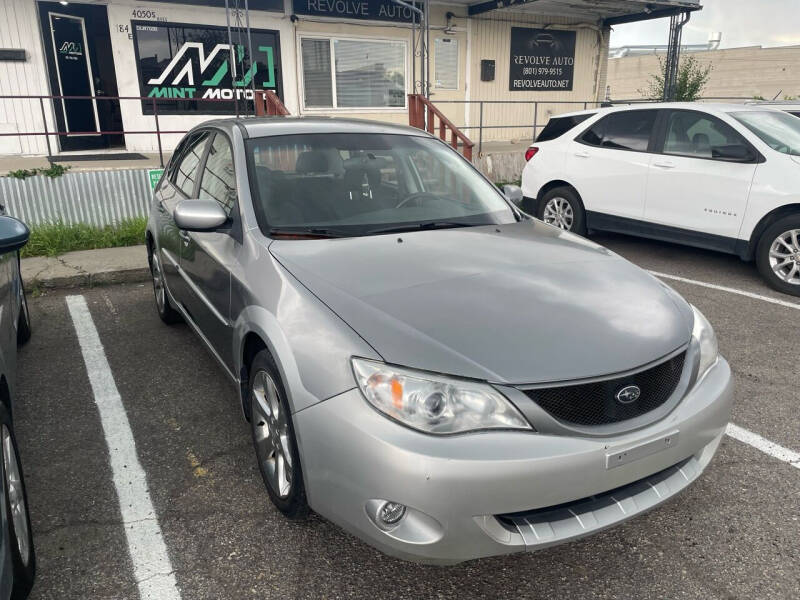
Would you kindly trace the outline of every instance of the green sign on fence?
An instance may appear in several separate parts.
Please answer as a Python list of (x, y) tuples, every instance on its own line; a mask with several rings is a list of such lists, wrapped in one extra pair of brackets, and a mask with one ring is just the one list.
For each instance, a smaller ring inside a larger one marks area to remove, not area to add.
[(149, 169), (148, 172), (149, 180), (151, 188), (154, 192), (156, 186), (158, 183), (165, 169)]

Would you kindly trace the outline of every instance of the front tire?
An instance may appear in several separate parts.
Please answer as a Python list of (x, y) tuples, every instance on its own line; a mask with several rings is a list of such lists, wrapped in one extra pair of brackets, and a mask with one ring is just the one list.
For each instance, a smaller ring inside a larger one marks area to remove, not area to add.
[(27, 303), (26, 293), (20, 281), (21, 291), (20, 313), (18, 318), (17, 335), (17, 345), (22, 346), (30, 340), (32, 332), (31, 321)]
[(800, 297), (800, 213), (782, 218), (767, 228), (759, 239), (756, 251), (756, 261), (759, 272), (768, 285), (781, 292)]
[(5, 496), (5, 505), (10, 541), (9, 549), (14, 575), (14, 581), (11, 595), (12, 599), (26, 599), (34, 583), (36, 563), (24, 478), (10, 416), (7, 407), (0, 405), (0, 447), (2, 451), (3, 473), (3, 489)]
[(542, 196), (537, 213), (537, 217), (546, 223), (580, 235), (586, 235), (585, 214), (582, 203), (576, 191), (570, 187), (563, 186), (550, 189)]
[(172, 307), (166, 287), (166, 283), (159, 255), (155, 248), (151, 248), (149, 260), (156, 307), (159, 316), (163, 322), (170, 325), (180, 322), (182, 319), (181, 315)]
[(273, 504), (289, 519), (300, 520), (306, 517), (310, 510), (307, 501), (293, 423), (284, 389), (275, 364), (271, 356), (265, 349), (255, 356), (249, 370), (250, 374), (248, 388), (251, 418), (251, 432), (259, 468), (267, 491)]

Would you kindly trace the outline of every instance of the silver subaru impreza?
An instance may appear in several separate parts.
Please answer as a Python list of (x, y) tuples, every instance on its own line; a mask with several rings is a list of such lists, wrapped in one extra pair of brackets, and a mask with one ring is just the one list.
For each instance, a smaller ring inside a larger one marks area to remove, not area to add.
[(404, 559), (441, 564), (551, 546), (612, 526), (665, 502), (692, 483), (710, 463), (726, 427), (733, 398), (731, 372), (703, 315), (662, 282), (601, 246), (528, 217), (513, 205), (521, 191), (510, 186), (504, 195), (449, 146), (417, 129), (353, 120), (284, 118), (209, 121), (188, 133), (177, 148), (155, 192), (146, 236), (157, 310), (163, 322), (186, 321), (240, 389), (243, 414), (250, 424), (258, 464), (272, 503), (289, 518), (302, 518), (311, 509), (384, 552)]

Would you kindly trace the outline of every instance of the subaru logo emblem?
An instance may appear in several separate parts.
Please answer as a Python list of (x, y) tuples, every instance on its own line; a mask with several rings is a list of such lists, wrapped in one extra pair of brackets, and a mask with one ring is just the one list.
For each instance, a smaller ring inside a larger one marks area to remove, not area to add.
[(622, 404), (629, 404), (637, 400), (641, 396), (641, 391), (639, 387), (635, 385), (631, 385), (625, 387), (618, 391), (615, 397), (618, 402)]

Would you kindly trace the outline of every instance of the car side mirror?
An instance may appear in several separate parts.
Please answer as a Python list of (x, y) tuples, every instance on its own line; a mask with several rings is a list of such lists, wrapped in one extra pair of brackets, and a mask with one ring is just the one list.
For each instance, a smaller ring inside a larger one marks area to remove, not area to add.
[(4, 254), (16, 251), (23, 247), (28, 241), (30, 234), (28, 227), (22, 222), (14, 217), (6, 216), (0, 216), (0, 254)]
[(733, 144), (729, 145), (712, 146), (712, 158), (731, 161), (734, 162), (753, 162), (756, 158), (754, 152), (748, 147), (742, 144)]
[(225, 225), (228, 220), (228, 216), (219, 204), (219, 203), (213, 200), (206, 200), (193, 199), (181, 201), (177, 204), (173, 213), (173, 218), (178, 228), (188, 231), (213, 231)]
[(503, 193), (507, 200), (513, 204), (517, 206), (521, 205), (524, 197), (522, 189), (518, 185), (507, 184), (503, 186)]

